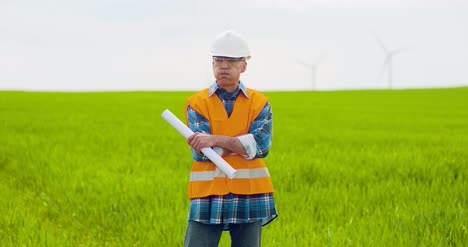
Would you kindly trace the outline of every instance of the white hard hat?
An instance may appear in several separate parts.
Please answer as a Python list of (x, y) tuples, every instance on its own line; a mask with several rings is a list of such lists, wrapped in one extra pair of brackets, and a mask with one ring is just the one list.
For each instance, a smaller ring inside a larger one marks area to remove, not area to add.
[(250, 58), (250, 52), (246, 40), (238, 33), (234, 31), (226, 31), (217, 36), (211, 48), (211, 56), (231, 57), (236, 58), (245, 57)]

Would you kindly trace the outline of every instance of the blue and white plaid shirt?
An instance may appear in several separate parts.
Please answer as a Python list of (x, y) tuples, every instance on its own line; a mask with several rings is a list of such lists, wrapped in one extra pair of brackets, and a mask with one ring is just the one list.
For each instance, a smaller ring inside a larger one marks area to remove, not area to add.
[[(236, 224), (263, 221), (263, 225), (268, 224), (278, 216), (274, 200), (273, 194), (243, 195), (228, 194), (223, 196), (214, 196), (192, 199), (191, 202), (189, 216), (188, 220), (195, 221), (207, 224), (224, 224), (227, 231), (227, 224)], [(250, 129), (249, 134), (238, 137), (247, 152), (246, 159), (259, 158), (265, 158), (268, 154), (271, 146), (272, 130), (272, 109), (268, 102), (262, 111), (259, 115), (252, 123)], [(231, 115), (236, 100), (242, 91), (243, 96), (239, 97), (248, 97), (248, 90), (241, 81), (238, 90), (233, 93), (228, 93), (214, 82), (209, 89), (209, 97), (219, 97), (223, 103), (227, 113)], [(189, 127), (192, 131), (197, 132), (211, 134), (211, 128), (208, 120), (188, 106), (187, 111)], [(197, 161), (207, 161), (207, 157), (192, 150), (193, 159)]]

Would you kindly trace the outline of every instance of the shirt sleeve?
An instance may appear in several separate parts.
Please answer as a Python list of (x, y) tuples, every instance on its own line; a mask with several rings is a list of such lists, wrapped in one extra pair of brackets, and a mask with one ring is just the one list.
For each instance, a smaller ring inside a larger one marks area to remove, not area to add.
[(240, 136), (237, 137), (243, 147), (246, 152), (246, 155), (243, 155), (245, 159), (246, 158), (248, 160), (255, 158), (255, 157), (257, 153), (257, 145), (254, 136), (251, 134), (248, 134)]
[[(269, 153), (271, 147), (272, 133), (272, 128), (273, 122), (272, 124), (273, 115), (271, 106), (268, 102), (259, 115), (252, 123), (250, 129), (250, 134), (252, 134), (255, 141), (256, 146), (255, 151), (256, 149), (255, 158), (265, 158)], [(247, 150), (249, 149), (244, 146), (248, 156), (251, 156)]]
[[(188, 106), (187, 109), (188, 123), (188, 127), (194, 132), (204, 133), (211, 134), (211, 129), (209, 121), (203, 116), (195, 111), (192, 107)], [(205, 156), (205, 155), (197, 153), (195, 150), (191, 149), (193, 159), (199, 162), (208, 161), (210, 160)]]

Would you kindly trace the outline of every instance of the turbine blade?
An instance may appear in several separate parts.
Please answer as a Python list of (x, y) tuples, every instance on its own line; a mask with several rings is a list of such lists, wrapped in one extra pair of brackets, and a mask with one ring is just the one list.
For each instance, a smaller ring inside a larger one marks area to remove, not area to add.
[(407, 51), (408, 49), (407, 47), (403, 47), (401, 48), (400, 48), (390, 51), (390, 54), (393, 55), (391, 56), (396, 55), (403, 52)]
[(379, 72), (378, 80), (380, 80), (383, 76), (386, 69), (389, 63), (389, 57), (387, 56), (384, 61), (384, 62), (381, 67), (380, 74)]
[(382, 40), (377, 34), (378, 33), (372, 32), (377, 41), (382, 49), (383, 49), (386, 54), (389, 52)]
[(296, 62), (297, 62), (303, 66), (309, 69), (313, 69), (315, 67), (301, 60), (297, 59), (296, 58)]

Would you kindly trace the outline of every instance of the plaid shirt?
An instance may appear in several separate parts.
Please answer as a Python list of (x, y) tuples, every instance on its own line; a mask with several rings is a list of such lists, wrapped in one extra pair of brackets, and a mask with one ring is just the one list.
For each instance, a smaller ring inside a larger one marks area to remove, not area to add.
[[(256, 146), (256, 153), (252, 156), (256, 158), (265, 158), (268, 154), (271, 146), (272, 130), (272, 112), (270, 104), (268, 102), (262, 111), (256, 119), (252, 123), (249, 133), (253, 134)], [(233, 93), (228, 93), (223, 89), (219, 87), (215, 82), (210, 88), (209, 93), (209, 97), (216, 93), (223, 103), (228, 114), (229, 117), (233, 110), (234, 105), (237, 98), (242, 91), (245, 97), (248, 97), (248, 92), (246, 87), (241, 82), (237, 91)], [(211, 130), (209, 121), (204, 117), (195, 111), (189, 106), (187, 110), (188, 114), (189, 128), (193, 131), (202, 133), (204, 132), (210, 134)], [(209, 160), (205, 155), (199, 154), (194, 150), (192, 148), (192, 155), (195, 160), (200, 162)], [(247, 147), (245, 151), (248, 151)]]
[[(232, 224), (247, 223), (259, 221), (263, 221), (263, 225), (267, 225), (278, 216), (274, 200), (273, 194), (243, 195), (228, 194), (223, 196), (212, 196), (204, 198), (197, 198), (191, 200), (190, 210), (188, 220), (196, 221), (207, 224), (224, 224), (227, 231), (227, 224)], [(256, 145), (256, 149), (255, 158), (263, 158), (267, 156), (271, 147), (272, 127), (272, 112), (270, 104), (268, 102), (262, 111), (256, 119), (252, 122), (249, 133), (253, 135)], [(241, 92), (248, 98), (248, 91), (241, 81), (238, 90), (233, 93), (228, 93), (217, 85), (217, 83), (212, 84), (209, 89), (209, 97), (213, 97), (214, 93), (221, 99), (229, 117), (233, 111), (234, 103)], [(195, 112), (190, 106), (187, 108), (189, 127), (192, 131), (197, 132), (211, 133), (211, 129), (209, 121), (205, 117)], [(207, 157), (192, 150), (193, 159), (197, 161), (208, 161)]]

